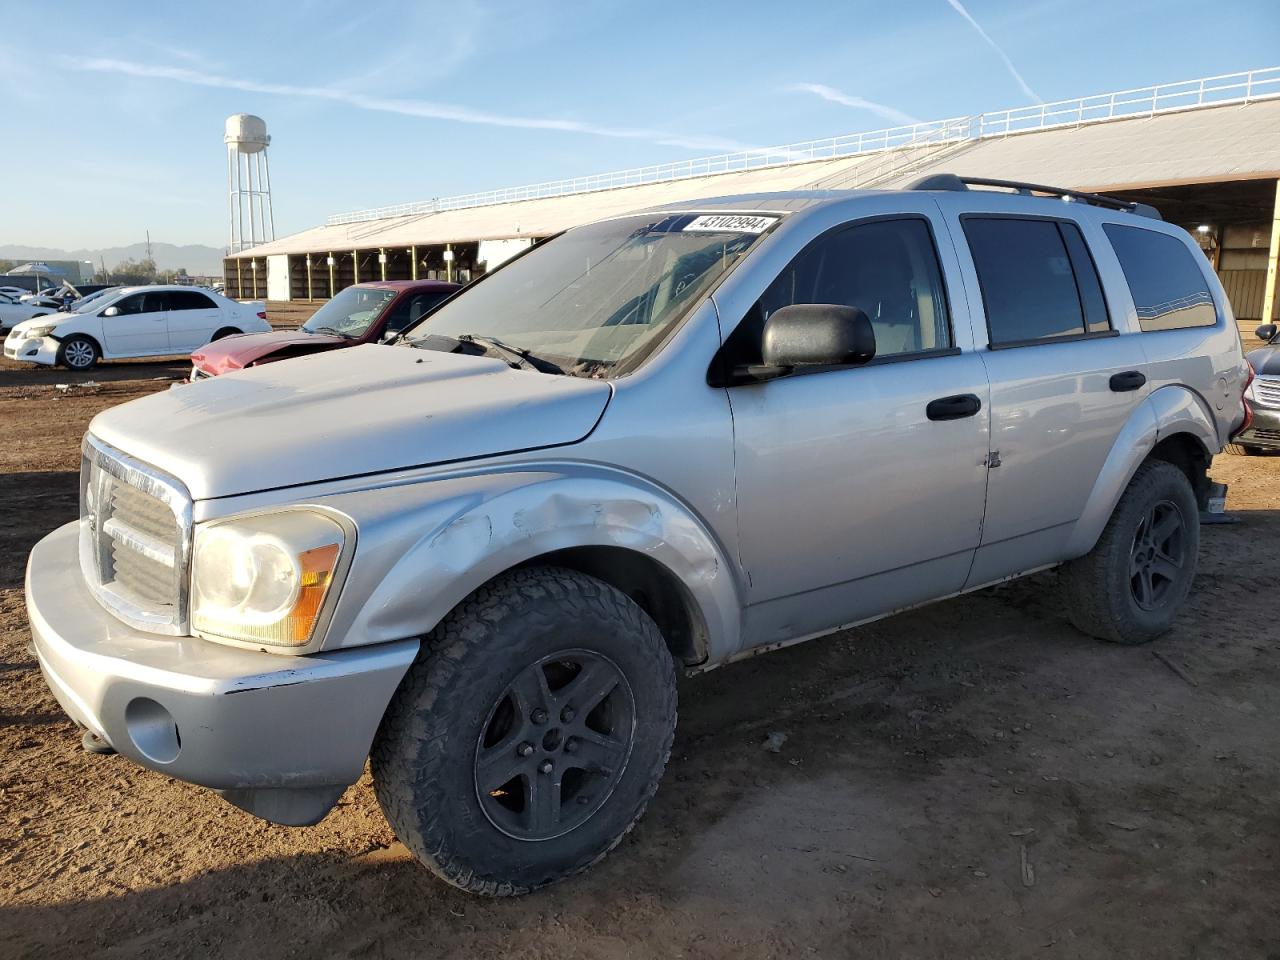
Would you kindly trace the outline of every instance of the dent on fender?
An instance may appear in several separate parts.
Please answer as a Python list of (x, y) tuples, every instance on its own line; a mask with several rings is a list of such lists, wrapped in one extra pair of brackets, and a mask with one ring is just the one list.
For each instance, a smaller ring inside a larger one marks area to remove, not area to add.
[(670, 570), (686, 587), (706, 627), (709, 659), (718, 660), (728, 656), (739, 640), (739, 590), (713, 536), (684, 505), (640, 478), (603, 471), (584, 474), (582, 465), (550, 472), (544, 468), (529, 472), (522, 483), (506, 483), (479, 496), (463, 484), (441, 521), (441, 501), (424, 504), (423, 520), (439, 524), (407, 549), (368, 598), (347, 632), (366, 643), (427, 633), (467, 595), (503, 571), (558, 550), (593, 546), (621, 548), (643, 554)]

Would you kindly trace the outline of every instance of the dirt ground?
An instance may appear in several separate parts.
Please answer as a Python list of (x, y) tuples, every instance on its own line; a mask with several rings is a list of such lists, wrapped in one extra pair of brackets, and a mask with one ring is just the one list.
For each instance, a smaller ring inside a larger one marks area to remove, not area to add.
[[(259, 822), (209, 793), (111, 757), (88, 756), (34, 666), (20, 588), (26, 552), (39, 537), (75, 515), (79, 439), (95, 411), (165, 387), (173, 364), (116, 364), (97, 372), (95, 387), (53, 388), (76, 378), (0, 367), (0, 835), (0, 957), (467, 957), (590, 958), (895, 957), (1280, 958), (1280, 636), (1274, 601), (1280, 564), (1280, 457), (1218, 457), (1212, 475), (1232, 485), (1228, 506), (1243, 522), (1205, 528), (1200, 577), (1189, 608), (1172, 633), (1148, 648), (1128, 649), (1094, 643), (1067, 625), (1051, 572), (683, 681), (681, 725), (667, 778), (641, 825), (600, 867), (580, 878), (517, 901), (479, 901), (445, 886), (415, 864), (381, 818), (366, 775), (316, 828), (292, 829)], [(777, 753), (764, 747), (777, 733), (786, 736)]]

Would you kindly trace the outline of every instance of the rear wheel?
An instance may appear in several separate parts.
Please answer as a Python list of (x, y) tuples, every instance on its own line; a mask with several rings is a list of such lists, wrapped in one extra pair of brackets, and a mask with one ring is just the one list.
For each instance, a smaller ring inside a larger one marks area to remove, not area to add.
[(1196, 573), (1200, 533), (1198, 504), (1189, 481), (1181, 469), (1162, 461), (1146, 461), (1135, 474), (1091, 553), (1062, 566), (1061, 574), (1070, 618), (1079, 630), (1101, 639), (1127, 644), (1145, 643), (1168, 630), (1189, 592)]
[(210, 342), (216, 341), (226, 337), (240, 334), (242, 331), (236, 328), (227, 327), (218, 330), (213, 336)]
[(376, 739), (371, 757), (376, 797), (395, 832), (420, 861), (446, 881), (477, 894), (504, 896), (524, 893), (586, 869), (615, 847), (637, 821), (656, 789), (670, 752), (676, 717), (675, 668), (657, 625), (631, 600), (607, 583), (571, 570), (547, 567), (510, 571), (474, 593), (433, 631), (390, 705)]
[(1256, 453), (1255, 448), (1236, 443), (1227, 443), (1224, 447), (1224, 452), (1231, 455), (1244, 456), (1248, 456)]
[(57, 351), (56, 362), (72, 370), (79, 371), (89, 370), (97, 363), (101, 355), (98, 346), (91, 338), (81, 335), (73, 335), (62, 341)]

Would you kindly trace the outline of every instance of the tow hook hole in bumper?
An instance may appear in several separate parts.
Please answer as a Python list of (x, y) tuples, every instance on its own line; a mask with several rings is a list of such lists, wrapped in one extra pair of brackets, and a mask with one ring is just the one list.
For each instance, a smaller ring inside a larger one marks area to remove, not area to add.
[(167, 709), (152, 699), (145, 697), (139, 697), (130, 701), (125, 710), (125, 719), (127, 731), (134, 746), (144, 757), (156, 763), (169, 764), (177, 758), (181, 745), (180, 736), (175, 720)]

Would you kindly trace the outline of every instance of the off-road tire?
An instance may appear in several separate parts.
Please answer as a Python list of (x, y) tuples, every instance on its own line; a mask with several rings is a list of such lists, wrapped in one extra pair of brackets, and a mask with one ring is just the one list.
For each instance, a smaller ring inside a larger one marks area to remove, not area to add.
[(1224, 452), (1230, 455), (1243, 456), (1249, 456), (1255, 453), (1254, 448), (1236, 443), (1227, 443), (1224, 447)]
[[(1192, 587), (1198, 563), (1199, 541), (1199, 508), (1190, 482), (1179, 468), (1163, 461), (1149, 460), (1141, 465), (1127, 487), (1095, 547), (1087, 554), (1062, 566), (1060, 573), (1069, 618), (1080, 631), (1103, 640), (1130, 645), (1145, 643), (1168, 631)], [(1185, 539), (1180, 574), (1170, 582), (1169, 593), (1156, 609), (1143, 609), (1136, 598), (1130, 570), (1141, 518), (1157, 503), (1172, 503), (1182, 515)]]
[[(101, 358), (101, 350), (91, 337), (77, 334), (68, 337), (59, 344), (55, 359), (57, 364), (78, 372), (86, 371), (92, 369)], [(69, 360), (68, 350), (73, 358), (88, 357), (88, 361), (74, 364)]]
[[(579, 572), (557, 567), (530, 567), (505, 573), (470, 595), (428, 636), (391, 702), (374, 741), (371, 762), (376, 798), (396, 835), (422, 863), (447, 882), (473, 893), (489, 896), (516, 896), (580, 872), (602, 859), (634, 827), (657, 788), (671, 750), (677, 714), (675, 666), (658, 628), (636, 603), (610, 585)], [(561, 836), (535, 841), (518, 839), (499, 829), (482, 807), (477, 784), (477, 751), (491, 708), (518, 675), (543, 658), (567, 649), (583, 650), (607, 658), (622, 674), (635, 701), (631, 748), (611, 794), (587, 820)]]

